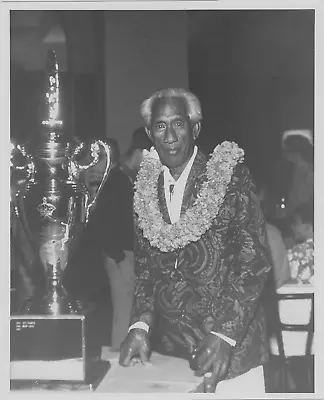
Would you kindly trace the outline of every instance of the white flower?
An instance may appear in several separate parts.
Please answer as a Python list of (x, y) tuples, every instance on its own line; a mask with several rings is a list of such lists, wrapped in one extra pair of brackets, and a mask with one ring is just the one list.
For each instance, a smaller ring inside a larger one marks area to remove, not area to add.
[(306, 252), (306, 257), (310, 258), (313, 257), (313, 251), (314, 253), (313, 249), (307, 249)]
[(158, 154), (154, 147), (153, 146), (151, 147), (149, 153), (146, 149), (146, 155), (152, 159), (160, 161), (159, 155)]
[(293, 259), (293, 254), (291, 249), (289, 249), (288, 252), (287, 257), (288, 255), (288, 261), (292, 261)]
[(291, 271), (291, 277), (294, 279), (296, 279), (298, 274), (299, 262), (295, 261), (297, 260), (292, 260), (294, 261), (291, 261), (290, 265)]
[(148, 156), (150, 153), (148, 150), (144, 149), (142, 151), (143, 158)]
[(311, 276), (311, 272), (309, 267), (305, 268), (300, 274), (300, 279), (303, 281), (307, 281), (309, 280)]
[(162, 170), (162, 166), (157, 151), (152, 147), (148, 155), (144, 158), (139, 171), (137, 180), (135, 184), (134, 209), (138, 216), (138, 223), (143, 232), (143, 236), (148, 239), (151, 245), (159, 248), (162, 252), (167, 252), (184, 247), (191, 242), (199, 240), (202, 235), (209, 229), (217, 215), (226, 193), (227, 187), (231, 180), (234, 168), (238, 162), (243, 162), (244, 151), (238, 147), (236, 143), (224, 142), (217, 146), (206, 166), (207, 181), (202, 186), (196, 200), (193, 205), (183, 214), (178, 222), (174, 224), (168, 224), (164, 221), (159, 209), (157, 184), (159, 176)]

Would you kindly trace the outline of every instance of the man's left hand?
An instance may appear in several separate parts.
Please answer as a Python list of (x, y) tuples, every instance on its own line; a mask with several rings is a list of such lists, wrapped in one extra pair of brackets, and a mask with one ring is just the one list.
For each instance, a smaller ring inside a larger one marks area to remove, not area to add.
[(216, 335), (210, 334), (199, 342), (194, 358), (191, 363), (191, 368), (194, 369), (197, 376), (202, 376), (208, 373), (212, 374), (205, 379), (205, 385), (207, 385), (210, 392), (215, 392), (217, 383), (223, 378), (227, 371), (231, 356), (232, 349), (231, 345)]

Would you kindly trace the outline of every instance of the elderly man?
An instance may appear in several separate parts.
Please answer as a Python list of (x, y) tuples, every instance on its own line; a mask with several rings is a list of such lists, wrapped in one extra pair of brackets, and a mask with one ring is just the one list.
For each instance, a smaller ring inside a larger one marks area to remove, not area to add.
[(147, 133), (156, 148), (144, 159), (137, 178), (134, 202), (136, 235), (135, 254), (137, 279), (130, 327), (128, 335), (122, 344), (119, 363), (123, 366), (132, 365), (132, 358), (139, 357), (144, 364), (149, 360), (153, 328), (159, 337), (158, 352), (189, 359), (197, 375), (205, 376), (206, 391), (214, 392), (219, 381), (228, 380), (245, 395), (250, 380), (254, 393), (264, 392), (263, 370), (262, 365), (268, 358), (264, 318), (259, 299), (271, 267), (264, 222), (255, 188), (248, 170), (242, 163), (244, 153), (235, 143), (225, 142), (217, 146), (209, 159), (198, 150), (195, 142), (200, 132), (202, 116), (200, 103), (196, 96), (182, 89), (166, 89), (156, 93), (142, 104), (141, 113), (145, 121)]

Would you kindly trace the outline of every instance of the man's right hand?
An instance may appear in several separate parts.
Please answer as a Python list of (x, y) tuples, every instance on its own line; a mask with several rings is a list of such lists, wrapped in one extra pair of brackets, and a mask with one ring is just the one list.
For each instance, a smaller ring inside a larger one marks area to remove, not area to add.
[(132, 358), (136, 357), (140, 358), (140, 359), (143, 364), (148, 364), (151, 353), (148, 333), (143, 329), (136, 328), (129, 331), (128, 335), (122, 343), (120, 348), (120, 352), (119, 365), (126, 367), (132, 365)]

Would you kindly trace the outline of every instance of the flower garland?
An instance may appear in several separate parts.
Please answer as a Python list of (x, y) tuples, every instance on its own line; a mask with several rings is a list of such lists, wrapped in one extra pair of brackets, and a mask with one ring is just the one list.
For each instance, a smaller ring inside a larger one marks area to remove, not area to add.
[(292, 248), (288, 250), (288, 259), (290, 267), (291, 278), (301, 284), (304, 283), (310, 283), (314, 274), (314, 241), (312, 237), (304, 242), (296, 245)]
[(159, 209), (158, 196), (158, 178), (163, 169), (160, 161), (155, 150), (151, 150), (149, 154), (145, 156), (140, 168), (135, 185), (134, 208), (138, 216), (139, 227), (142, 229), (144, 237), (148, 239), (151, 245), (158, 248), (163, 252), (170, 252), (184, 247), (191, 242), (198, 241), (203, 234), (210, 228), (219, 211), (226, 193), (227, 187), (231, 180), (234, 168), (236, 164), (242, 162), (244, 157), (244, 152), (236, 143), (232, 142), (224, 141), (214, 149), (209, 160), (206, 165), (206, 180), (202, 185), (201, 189), (194, 203), (180, 218), (175, 224), (169, 224), (165, 222)]

